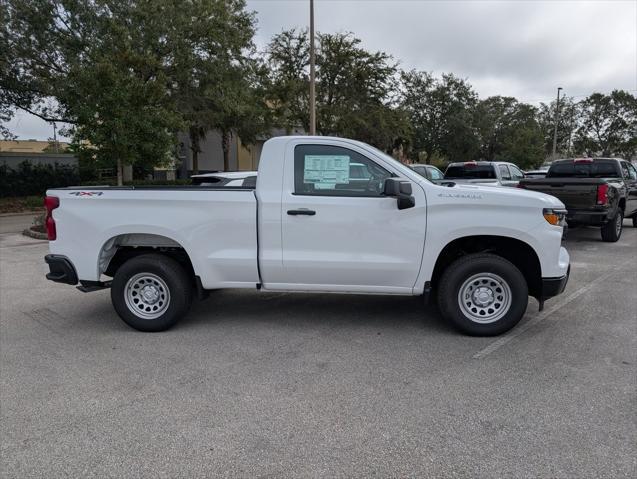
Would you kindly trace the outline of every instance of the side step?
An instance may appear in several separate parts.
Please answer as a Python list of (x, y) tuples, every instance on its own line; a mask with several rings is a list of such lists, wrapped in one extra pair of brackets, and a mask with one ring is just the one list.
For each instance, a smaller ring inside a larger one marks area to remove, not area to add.
[(104, 281), (106, 282), (98, 281), (92, 281), (80, 280), (81, 286), (77, 286), (77, 289), (82, 292), (87, 293), (110, 288), (112, 281)]

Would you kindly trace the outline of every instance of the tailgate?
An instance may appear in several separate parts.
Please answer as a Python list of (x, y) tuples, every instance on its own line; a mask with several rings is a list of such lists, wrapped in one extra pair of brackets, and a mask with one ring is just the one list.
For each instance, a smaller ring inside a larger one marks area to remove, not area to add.
[(556, 197), (564, 203), (567, 209), (588, 209), (592, 208), (596, 205), (597, 197), (597, 190), (598, 182), (593, 184), (581, 182), (575, 183), (567, 181), (552, 180), (550, 184), (547, 182), (537, 183), (529, 182), (524, 184), (525, 189), (545, 193)]

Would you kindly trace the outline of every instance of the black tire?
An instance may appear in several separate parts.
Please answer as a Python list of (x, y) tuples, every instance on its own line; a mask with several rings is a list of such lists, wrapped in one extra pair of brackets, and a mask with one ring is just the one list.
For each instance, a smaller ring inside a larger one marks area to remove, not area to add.
[[(506, 332), (514, 326), (522, 319), (528, 304), (528, 288), (526, 280), (517, 267), (507, 260), (496, 255), (479, 253), (461, 257), (450, 265), (444, 272), (441, 278), (438, 290), (438, 303), (441, 314), (462, 332), (475, 336), (492, 336)], [(462, 303), (460, 299), (461, 289), (466, 292), (471, 290), (475, 292), (469, 296), (472, 297), (480, 292), (474, 288), (483, 289), (488, 298), (490, 293), (494, 302), (484, 306), (477, 306), (478, 297)], [(479, 316), (480, 311), (484, 311), (485, 317)], [(472, 277), (477, 280), (469, 281)]]
[(620, 239), (623, 227), (623, 213), (621, 209), (618, 209), (615, 216), (607, 223), (601, 228), (601, 237), (604, 242), (616, 242)]
[(136, 330), (147, 332), (157, 332), (166, 330), (173, 326), (177, 321), (187, 314), (191, 304), (193, 295), (192, 280), (181, 265), (173, 259), (167, 256), (159, 254), (145, 254), (133, 258), (123, 264), (116, 272), (111, 287), (111, 300), (116, 311), (123, 321)]
[(635, 228), (637, 228), (637, 214), (635, 214), (634, 216), (633, 214), (632, 221), (632, 226)]

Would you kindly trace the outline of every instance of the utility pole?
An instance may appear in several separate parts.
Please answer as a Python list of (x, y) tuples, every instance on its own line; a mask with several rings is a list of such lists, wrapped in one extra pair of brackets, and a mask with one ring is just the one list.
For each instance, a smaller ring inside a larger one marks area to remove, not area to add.
[(56, 124), (55, 122), (51, 122), (53, 123), (54, 137), (54, 145), (56, 155), (59, 152), (56, 129), (57, 129)]
[(559, 117), (559, 108), (560, 92), (562, 89), (562, 87), (558, 87), (557, 92), (557, 98), (555, 114), (554, 125), (554, 136), (553, 140), (552, 159), (555, 160), (557, 155), (556, 156), (557, 142), (557, 133)]
[(568, 154), (570, 158), (572, 155), (572, 138), (574, 126), (574, 115), (575, 105), (571, 104), (570, 124), (569, 137)]
[(316, 135), (316, 108), (315, 85), (315, 57), (314, 38), (315, 34), (314, 29), (314, 0), (310, 0), (310, 106), (310, 135)]

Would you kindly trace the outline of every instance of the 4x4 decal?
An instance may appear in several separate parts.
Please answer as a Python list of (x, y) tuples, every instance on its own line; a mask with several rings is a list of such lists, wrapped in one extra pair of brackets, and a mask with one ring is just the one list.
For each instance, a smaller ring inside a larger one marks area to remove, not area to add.
[(100, 196), (104, 193), (102, 192), (95, 192), (79, 191), (69, 192), (70, 195), (74, 195), (78, 197), (87, 197)]

